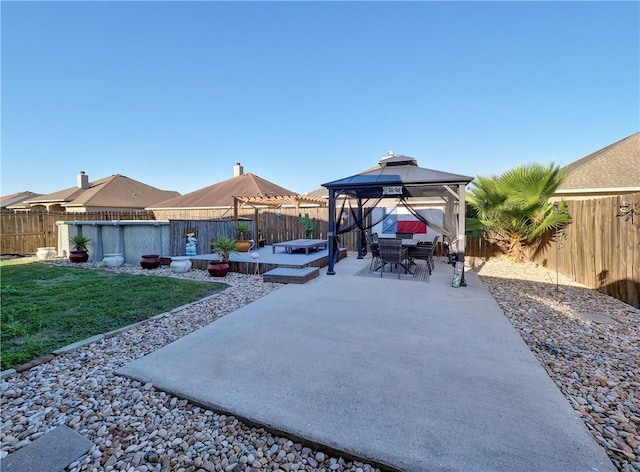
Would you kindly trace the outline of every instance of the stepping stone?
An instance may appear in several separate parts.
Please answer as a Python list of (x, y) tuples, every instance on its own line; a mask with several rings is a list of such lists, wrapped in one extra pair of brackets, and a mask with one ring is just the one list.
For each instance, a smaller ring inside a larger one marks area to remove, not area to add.
[(578, 312), (577, 315), (579, 317), (586, 320), (593, 321), (604, 324), (615, 324), (618, 322), (613, 319), (605, 315), (600, 314), (596, 313)]
[(303, 284), (319, 275), (319, 268), (315, 267), (308, 267), (297, 269), (280, 267), (280, 268), (273, 269), (263, 274), (263, 280), (266, 282), (289, 283)]
[(35, 440), (17, 451), (6, 456), (2, 461), (1, 468), (3, 472), (58, 472), (64, 469), (93, 446), (94, 444), (67, 426), (60, 426), (55, 429), (39, 437)]

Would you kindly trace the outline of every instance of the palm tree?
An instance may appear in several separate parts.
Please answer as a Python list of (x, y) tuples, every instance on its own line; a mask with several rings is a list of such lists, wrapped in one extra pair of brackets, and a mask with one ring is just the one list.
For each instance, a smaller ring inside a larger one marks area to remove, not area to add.
[(557, 212), (549, 199), (566, 177), (559, 167), (553, 164), (546, 166), (534, 163), (532, 164), (519, 166), (500, 175), (491, 177), (479, 176), (471, 183), (472, 187), (467, 195), (468, 213), (466, 226), (469, 231), (478, 231), (488, 240), (495, 243), (518, 262), (530, 260), (550, 232), (567, 224), (571, 221), (564, 201), (559, 201)]

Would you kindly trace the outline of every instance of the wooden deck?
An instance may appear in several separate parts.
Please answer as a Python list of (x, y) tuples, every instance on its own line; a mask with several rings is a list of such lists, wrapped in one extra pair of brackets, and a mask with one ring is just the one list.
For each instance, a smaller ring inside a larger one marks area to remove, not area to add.
[(290, 283), (303, 284), (310, 280), (319, 276), (319, 268), (315, 267), (307, 267), (298, 269), (284, 268), (279, 268), (273, 269), (263, 274), (263, 279), (265, 282)]
[[(315, 251), (309, 254), (301, 253), (295, 253), (289, 254), (285, 252), (277, 252), (274, 254), (270, 245), (259, 249), (244, 253), (235, 253), (231, 255), (229, 263), (231, 271), (247, 274), (261, 274), (277, 268), (289, 268), (296, 269), (308, 267), (313, 267), (322, 268), (328, 266), (328, 250), (326, 249)], [(201, 254), (190, 257), (192, 267), (197, 269), (206, 270), (208, 262), (212, 260), (216, 260), (217, 254)], [(171, 257), (162, 255), (162, 265), (169, 265), (171, 262)], [(347, 255), (347, 249), (341, 248), (339, 252), (339, 259), (344, 259)], [(251, 253), (257, 253), (259, 257), (255, 259), (251, 257)]]

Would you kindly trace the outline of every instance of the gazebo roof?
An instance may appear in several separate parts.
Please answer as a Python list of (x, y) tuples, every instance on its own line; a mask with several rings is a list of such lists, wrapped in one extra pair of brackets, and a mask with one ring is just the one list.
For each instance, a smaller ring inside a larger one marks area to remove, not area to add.
[(392, 154), (381, 159), (376, 167), (352, 176), (322, 184), (322, 186), (342, 194), (358, 198), (403, 197), (428, 197), (443, 195), (443, 185), (465, 185), (472, 181), (473, 177), (418, 167), (416, 159), (408, 156)]

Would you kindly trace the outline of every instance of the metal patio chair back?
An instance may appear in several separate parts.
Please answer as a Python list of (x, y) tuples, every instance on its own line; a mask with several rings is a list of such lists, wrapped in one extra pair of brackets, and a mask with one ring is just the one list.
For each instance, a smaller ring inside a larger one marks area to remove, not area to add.
[(369, 246), (371, 253), (371, 257), (370, 270), (375, 267), (376, 271), (380, 263), (380, 253), (377, 235), (378, 234), (374, 233), (367, 236), (367, 242)]
[[(399, 266), (404, 266), (403, 262), (407, 259), (407, 249), (402, 247), (402, 240), (400, 239), (386, 238), (388, 239), (379, 239), (380, 261), (382, 265), (381, 270), (381, 277), (384, 270), (384, 266), (387, 264)], [(400, 271), (398, 267), (398, 278), (400, 278)]]

